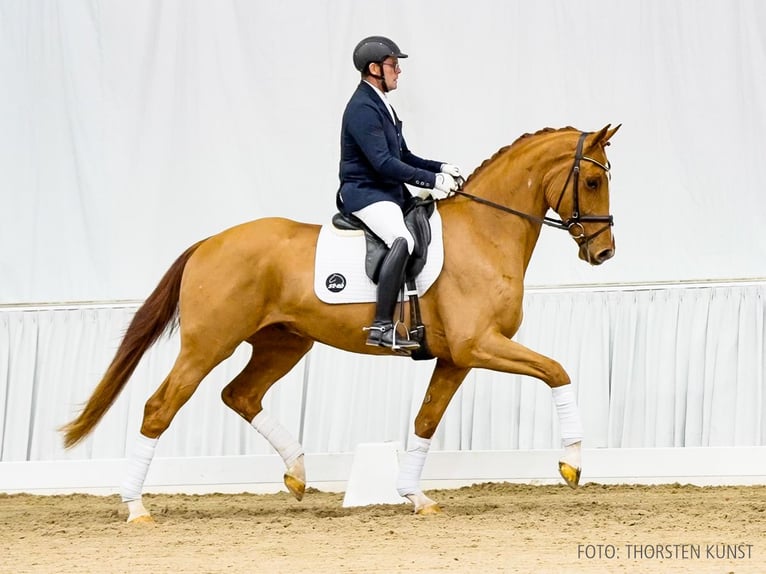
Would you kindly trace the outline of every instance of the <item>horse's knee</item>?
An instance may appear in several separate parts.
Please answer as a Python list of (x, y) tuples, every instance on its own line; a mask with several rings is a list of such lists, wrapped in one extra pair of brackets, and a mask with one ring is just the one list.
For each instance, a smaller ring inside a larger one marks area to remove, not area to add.
[(554, 388), (570, 384), (571, 380), (568, 374), (561, 365), (556, 360), (551, 360), (551, 364), (548, 369), (548, 378), (545, 382), (552, 388)]

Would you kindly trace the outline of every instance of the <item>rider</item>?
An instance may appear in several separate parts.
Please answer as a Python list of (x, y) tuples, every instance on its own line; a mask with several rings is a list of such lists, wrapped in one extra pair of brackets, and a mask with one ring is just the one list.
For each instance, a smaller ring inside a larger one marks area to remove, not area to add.
[(446, 198), (458, 188), (455, 178), (461, 175), (456, 166), (417, 157), (408, 148), (402, 134), (402, 123), (387, 100), (387, 93), (396, 89), (400, 72), (399, 60), (407, 57), (392, 40), (381, 36), (372, 36), (359, 41), (353, 52), (353, 64), (361, 73), (361, 81), (344, 110), (341, 132), (340, 187), (338, 193), (339, 207), (343, 213), (355, 215), (390, 248), (380, 267), (374, 323), (369, 328), (368, 345), (413, 351), (420, 347), (416, 341), (396, 338), (393, 317), (408, 258), (414, 247), (414, 239), (405, 224), (402, 210), (411, 195), (404, 183), (423, 188), (416, 194), (423, 198), (430, 196), (437, 200)]

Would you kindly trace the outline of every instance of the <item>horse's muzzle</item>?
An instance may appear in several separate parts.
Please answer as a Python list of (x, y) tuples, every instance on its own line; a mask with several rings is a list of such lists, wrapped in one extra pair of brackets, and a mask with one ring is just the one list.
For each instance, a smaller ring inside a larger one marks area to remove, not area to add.
[(604, 262), (613, 257), (615, 252), (614, 248), (608, 248), (602, 250), (598, 252), (595, 258), (594, 264), (598, 265)]
[(579, 254), (579, 258), (595, 266), (600, 265), (614, 256), (615, 252), (614, 247), (603, 248), (595, 253), (590, 252), (588, 243), (584, 243), (580, 245)]

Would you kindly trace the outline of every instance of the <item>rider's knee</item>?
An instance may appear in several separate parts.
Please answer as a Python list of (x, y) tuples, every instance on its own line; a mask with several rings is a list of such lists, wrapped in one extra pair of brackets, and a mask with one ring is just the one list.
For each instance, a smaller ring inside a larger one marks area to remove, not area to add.
[(393, 240), (388, 246), (390, 248), (392, 247), (394, 242), (398, 239), (403, 238), (407, 243), (407, 249), (410, 256), (414, 252), (415, 242), (413, 237), (410, 233), (405, 233), (407, 234), (402, 234)]

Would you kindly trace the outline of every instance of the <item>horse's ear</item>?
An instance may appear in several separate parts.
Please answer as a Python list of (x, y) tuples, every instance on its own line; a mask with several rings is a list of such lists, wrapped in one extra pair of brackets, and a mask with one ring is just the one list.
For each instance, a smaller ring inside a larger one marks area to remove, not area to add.
[(613, 128), (609, 129), (608, 129), (610, 125), (609, 123), (605, 128), (607, 131), (602, 141), (602, 145), (607, 145), (607, 143), (617, 131), (618, 131), (622, 124), (619, 124)]
[(594, 135), (590, 142), (590, 147), (603, 146), (607, 146), (609, 141), (614, 134), (618, 131), (621, 126), (621, 123), (615, 127), (610, 129), (611, 124), (607, 124), (607, 125)]

